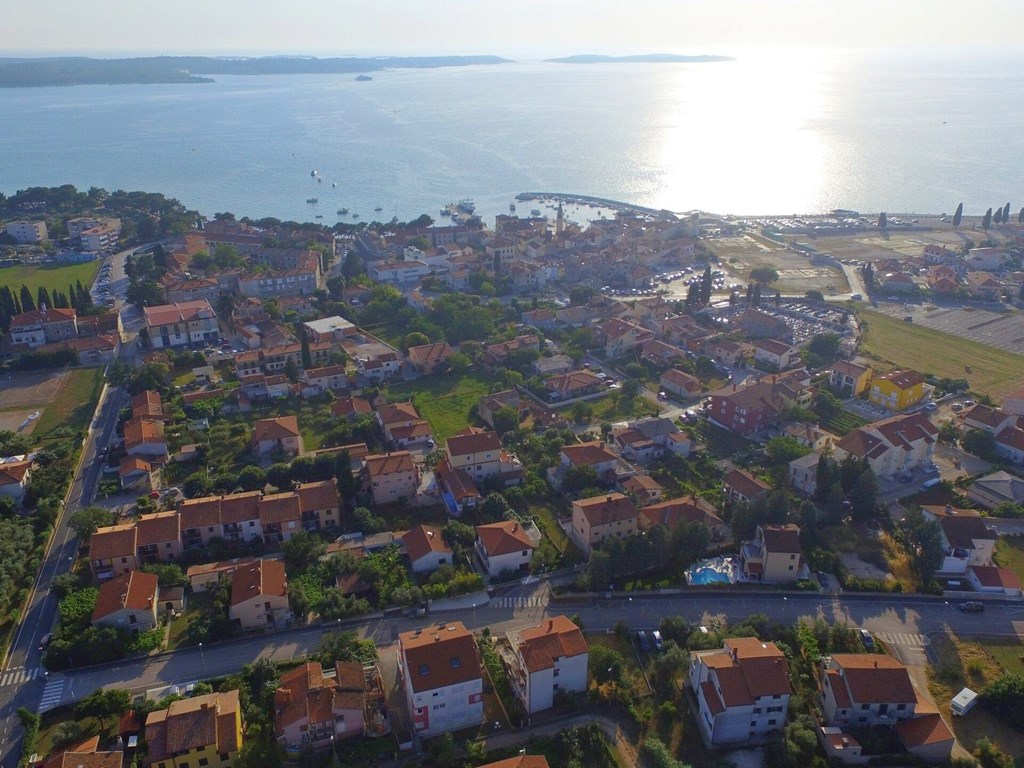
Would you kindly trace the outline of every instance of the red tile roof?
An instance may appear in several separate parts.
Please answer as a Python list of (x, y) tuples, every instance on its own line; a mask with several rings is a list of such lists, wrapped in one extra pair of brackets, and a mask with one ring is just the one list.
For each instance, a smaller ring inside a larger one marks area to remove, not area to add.
[(567, 445), (562, 448), (562, 453), (573, 466), (589, 466), (615, 460), (619, 458), (613, 453), (600, 441), (592, 441), (586, 443)]
[(407, 451), (399, 451), (383, 454), (366, 456), (365, 463), (368, 474), (372, 477), (377, 477), (404, 472), (409, 472), (413, 470), (414, 466), (411, 453)]
[(91, 561), (110, 560), (121, 557), (134, 557), (136, 550), (136, 528), (134, 524), (123, 524), (98, 529), (89, 539), (89, 557)]
[(906, 749), (926, 746), (949, 741), (951, 748), (955, 739), (954, 735), (940, 715), (936, 713), (897, 722), (894, 730)]
[(296, 416), (295, 415), (259, 420), (253, 424), (252, 442), (258, 442), (298, 437), (300, 433)]
[(145, 573), (140, 571), (130, 571), (122, 575), (101, 583), (91, 621), (95, 622), (123, 609), (143, 611), (151, 611), (158, 597), (158, 577), (154, 574)]
[(841, 680), (845, 682), (853, 705), (881, 703), (897, 704), (902, 703), (912, 704), (916, 702), (916, 694), (906, 667), (894, 658), (880, 654), (833, 654), (831, 658), (834, 666), (841, 671)]
[(550, 618), (538, 626), (522, 630), (518, 634), (518, 651), (527, 670), (531, 673), (554, 667), (557, 659), (575, 657), (588, 653), (588, 646), (579, 627), (566, 617), (561, 615)]
[(200, 319), (216, 318), (216, 316), (211, 306), (206, 299), (143, 308), (146, 324), (150, 327), (189, 322)]
[(249, 566), (236, 568), (232, 573), (231, 606), (236, 606), (254, 597), (263, 596), (287, 597), (287, 583), (283, 561), (262, 559)]
[(620, 493), (612, 493), (596, 497), (574, 501), (573, 506), (574, 510), (578, 508), (591, 526), (600, 526), (621, 521), (637, 518), (637, 512), (631, 500), (627, 497)]
[(444, 541), (440, 529), (434, 526), (419, 525), (406, 531), (401, 537), (410, 560), (414, 562), (431, 553), (440, 553), (451, 554), (451, 550)]
[(476, 532), (481, 544), (489, 557), (493, 557), (535, 548), (534, 544), (526, 534), (521, 524), (515, 521), (504, 521), (475, 527)]
[(447, 439), (447, 446), (450, 456), (459, 456), (490, 451), (497, 452), (501, 450), (501, 442), (496, 432), (470, 427)]
[(481, 679), (480, 657), (474, 638), (461, 622), (451, 622), (400, 634), (399, 639), (400, 648), (408, 668), (408, 677), (406, 682), (415, 694)]

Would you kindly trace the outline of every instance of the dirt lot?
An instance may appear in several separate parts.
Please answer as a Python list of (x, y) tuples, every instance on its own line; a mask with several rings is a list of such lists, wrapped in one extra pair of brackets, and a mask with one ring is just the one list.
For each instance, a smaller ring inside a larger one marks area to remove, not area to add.
[(8, 374), (0, 378), (0, 430), (16, 431), (25, 434), (32, 433), (39, 421), (38, 417), (28, 422), (29, 415), (45, 410), (59, 390), (66, 373), (49, 371), (40, 373)]
[(968, 238), (968, 233), (942, 229), (938, 230), (882, 233), (872, 232), (816, 238), (808, 238), (808, 242), (820, 251), (828, 253), (838, 259), (853, 259), (865, 261), (873, 261), (883, 259), (900, 259), (921, 255), (924, 247), (930, 244), (940, 244), (952, 249), (961, 249)]
[(746, 282), (751, 270), (757, 267), (771, 267), (779, 273), (781, 279), (774, 286), (784, 293), (801, 293), (812, 289), (824, 292), (845, 292), (849, 290), (846, 280), (842, 273), (826, 265), (812, 265), (808, 257), (795, 251), (786, 249), (768, 239), (755, 235), (745, 234), (737, 236), (711, 239), (706, 242), (707, 246), (720, 258), (730, 275), (741, 282)]

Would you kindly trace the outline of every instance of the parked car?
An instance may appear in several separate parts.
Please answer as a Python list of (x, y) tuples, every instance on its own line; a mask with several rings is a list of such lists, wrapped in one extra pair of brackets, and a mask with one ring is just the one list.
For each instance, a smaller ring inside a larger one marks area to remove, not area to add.
[(940, 470), (936, 464), (932, 463), (924, 466), (924, 472), (928, 474), (937, 474)]
[(644, 652), (649, 652), (651, 649), (651, 644), (646, 632), (642, 630), (636, 632), (636, 639), (639, 649)]
[(979, 613), (984, 612), (985, 606), (983, 602), (977, 601), (967, 601), (959, 604), (959, 610), (970, 613)]
[(871, 651), (875, 649), (875, 641), (870, 631), (862, 628), (858, 630), (858, 633), (862, 642), (866, 650)]
[(937, 409), (938, 405), (934, 401), (930, 401), (924, 406), (925, 410), (929, 411), (933, 411)]
[(41, 637), (38, 649), (40, 652), (46, 649), (52, 640), (52, 633), (46, 633)]
[(661, 634), (659, 630), (654, 630), (651, 634), (654, 646), (657, 651), (662, 651), (664, 648), (664, 643)]

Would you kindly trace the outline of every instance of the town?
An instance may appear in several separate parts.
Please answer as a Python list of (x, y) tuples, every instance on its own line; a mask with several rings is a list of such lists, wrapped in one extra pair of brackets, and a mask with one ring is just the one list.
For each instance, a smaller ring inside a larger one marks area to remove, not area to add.
[(450, 220), (322, 225), (218, 215), (208, 219), (161, 195), (63, 188), (26, 190), (0, 201), (5, 230), (0, 271), (0, 561), (6, 652), (0, 683), (7, 726), (3, 765), (217, 767), (268, 765), (606, 766), (902, 764), (1009, 765), (1024, 749), (1019, 713), (1024, 685), (1024, 219), (1001, 207), (980, 217), (862, 214), (750, 218), (651, 211), (624, 204), (581, 225), (587, 198), (547, 195), (555, 216), (503, 214), (485, 223), (467, 199), (442, 210)]

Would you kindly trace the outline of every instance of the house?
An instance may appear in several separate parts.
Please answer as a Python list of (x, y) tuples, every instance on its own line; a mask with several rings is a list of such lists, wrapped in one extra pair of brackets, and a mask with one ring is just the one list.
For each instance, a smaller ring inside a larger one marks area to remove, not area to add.
[(336, 528), (340, 523), (341, 504), (339, 491), (335, 480), (316, 481), (299, 484), (294, 493), (297, 495), (300, 515), (303, 528), (308, 531), (316, 531), (325, 528), (329, 529)]
[(480, 768), (550, 768), (549, 763), (543, 755), (531, 755), (521, 754), (514, 757), (501, 760), (480, 766)]
[(916, 280), (911, 276), (902, 271), (895, 271), (876, 273), (876, 281), (880, 289), (890, 293), (910, 294), (918, 292), (918, 285)]
[(538, 626), (509, 631), (507, 635), (512, 657), (508, 664), (511, 687), (528, 715), (550, 709), (553, 705), (557, 694), (583, 693), (587, 689), (589, 652), (587, 643), (579, 627), (564, 615), (558, 615), (548, 619)]
[(979, 403), (958, 415), (967, 429), (979, 429), (997, 435), (1008, 427), (1015, 427), (1018, 420), (1017, 415)]
[(893, 730), (907, 751), (924, 762), (948, 764), (956, 740), (954, 734), (938, 712), (932, 712), (910, 719), (897, 722)]
[(592, 498), (577, 500), (572, 503), (572, 525), (570, 536), (585, 555), (589, 556), (591, 549), (611, 537), (624, 538), (638, 529), (638, 514), (631, 500), (619, 492)]
[(398, 451), (384, 454), (370, 455), (365, 458), (364, 473), (370, 486), (373, 500), (377, 505), (395, 502), (401, 499), (414, 500), (420, 481), (419, 472), (408, 451)]
[(872, 370), (869, 366), (862, 365), (845, 360), (840, 360), (835, 362), (829, 371), (829, 387), (842, 397), (856, 397), (866, 390), (871, 382)]
[(741, 562), (744, 575), (747, 580), (768, 583), (783, 583), (796, 581), (800, 576), (804, 566), (800, 541), (800, 528), (794, 524), (772, 525), (757, 525), (755, 540), (743, 542), (740, 549)]
[(253, 451), (259, 458), (278, 450), (290, 457), (297, 456), (303, 452), (302, 439), (296, 416), (287, 416), (257, 420), (254, 424), (251, 441)]
[(749, 344), (736, 342), (728, 339), (717, 338), (705, 341), (702, 345), (702, 353), (722, 365), (730, 367), (735, 367), (750, 356), (752, 348)]
[(835, 442), (833, 456), (837, 462), (848, 456), (866, 460), (876, 476), (890, 476), (898, 473), (911, 472), (918, 467), (932, 462), (939, 431), (924, 413), (918, 412), (910, 415), (890, 417), (855, 429)]
[(793, 488), (808, 496), (812, 496), (816, 493), (818, 466), (822, 457), (819, 453), (812, 452), (790, 461), (788, 465), (788, 481)]
[(973, 482), (966, 492), (968, 498), (986, 508), (991, 510), (1002, 504), (1024, 504), (1024, 480), (1001, 470), (980, 478)]
[(138, 565), (136, 550), (136, 526), (131, 523), (99, 528), (89, 539), (89, 554), (90, 568), (94, 577), (101, 581), (122, 575), (136, 569)]
[(451, 622), (399, 634), (399, 674), (404, 689), (407, 709), (411, 717), (415, 734), (424, 738), (472, 726), (479, 726), (483, 720), (483, 687), (480, 656), (473, 636), (461, 622)]
[[(118, 474), (122, 490), (129, 491), (148, 492), (153, 489), (159, 487), (158, 474), (150, 464), (139, 456), (127, 455), (121, 461), (118, 468)], [(2, 481), (2, 475), (4, 467), (0, 464), (0, 481)]]
[(741, 312), (734, 322), (749, 336), (760, 338), (767, 338), (779, 340), (788, 340), (792, 338), (792, 330), (785, 320), (757, 309), (746, 309)]
[(540, 340), (538, 336), (533, 334), (519, 335), (511, 340), (488, 345), (484, 349), (485, 360), (492, 365), (505, 365), (510, 357), (524, 352), (532, 353), (535, 358), (540, 350)]
[(944, 559), (936, 573), (947, 575), (964, 575), (969, 567), (980, 566), (991, 566), (997, 533), (985, 524), (985, 519), (975, 510), (958, 509), (950, 505), (942, 506), (933, 506), (927, 505), (921, 507), (925, 517), (938, 523), (940, 529)]
[(162, 462), (166, 461), (168, 453), (163, 420), (146, 417), (134, 417), (125, 422), (123, 431), (126, 451), (129, 456), (141, 456), (149, 461)]
[(411, 566), (414, 573), (420, 574), (431, 573), (443, 565), (452, 563), (453, 553), (451, 549), (444, 540), (440, 529), (434, 526), (418, 525), (402, 534), (401, 539)]
[(256, 561), (255, 557), (246, 556), (224, 561), (190, 566), (185, 573), (193, 594), (207, 591), (211, 585), (215, 585), (222, 576), (229, 576), (236, 568), (254, 565)]
[(1020, 598), (1022, 594), (1022, 587), (1020, 579), (1011, 568), (996, 566), (976, 566), (969, 567), (967, 574), (967, 579), (974, 589), (980, 593), (999, 594), (1014, 598)]
[(174, 510), (141, 516), (136, 523), (136, 536), (135, 541), (136, 553), (139, 564), (169, 562), (176, 560), (182, 553), (180, 530), (180, 517)]
[(677, 432), (666, 435), (665, 447), (667, 451), (672, 454), (684, 458), (688, 458), (693, 451), (696, 445), (695, 441), (683, 432)]
[(985, 271), (969, 271), (965, 277), (966, 289), (971, 297), (982, 301), (993, 302), (1000, 301), (1004, 287), (1002, 282), (991, 274)]
[(507, 572), (528, 572), (533, 552), (539, 542), (530, 536), (520, 521), (511, 520), (476, 526), (477, 538), (475, 544), (475, 549), (488, 576), (495, 577)]
[(1007, 258), (1007, 253), (999, 247), (980, 247), (970, 249), (967, 257), (965, 261), (966, 266), (972, 270), (1000, 270)]
[(712, 394), (710, 398), (710, 418), (722, 427), (742, 436), (752, 435), (776, 423), (784, 406), (773, 390), (772, 384), (768, 382), (758, 382), (747, 386), (733, 386)]
[(342, 419), (351, 423), (362, 417), (373, 413), (372, 407), (367, 399), (360, 397), (351, 397), (335, 400), (331, 405), (331, 410), (332, 416)]
[(163, 411), (162, 400), (159, 392), (150, 390), (145, 390), (131, 399), (131, 413), (133, 417), (168, 420)]
[(564, 374), (553, 376), (545, 380), (544, 386), (551, 400), (569, 400), (603, 391), (605, 387), (604, 382), (601, 378), (587, 370), (576, 370)]
[(325, 676), (320, 662), (308, 662), (281, 674), (278, 686), (274, 692), (274, 730), (276, 739), (289, 757), (294, 758), (307, 749), (315, 752), (331, 748), (337, 740), (364, 733), (365, 676), (361, 665), (354, 662), (336, 662), (337, 671), (334, 676)]
[(48, 232), (46, 223), (42, 221), (19, 220), (7, 222), (5, 226), (5, 232), (15, 243), (22, 244), (36, 244), (44, 242), (48, 240)]
[(144, 308), (144, 321), (150, 344), (154, 349), (216, 342), (220, 338), (218, 318), (207, 299), (196, 300)]
[(442, 498), (450, 514), (454, 517), (459, 517), (466, 508), (475, 507), (483, 499), (473, 479), (463, 470), (453, 468), (447, 458), (443, 458), (435, 465), (434, 474), (442, 494)]
[(231, 595), (228, 614), (231, 621), (235, 622), (244, 630), (283, 627), (291, 621), (284, 562), (279, 560), (261, 559), (250, 565), (236, 568), (231, 572)]
[(644, 474), (638, 474), (627, 478), (621, 485), (622, 491), (633, 500), (638, 508), (661, 501), (664, 489), (659, 483), (649, 476)]
[(124, 753), (120, 751), (99, 752), (99, 734), (92, 737), (52, 752), (45, 762), (38, 762), (34, 764), (38, 768), (122, 768)]
[(1006, 427), (995, 436), (995, 449), (998, 455), (1004, 459), (1018, 465), (1024, 464), (1024, 429), (1017, 427)]
[(816, 453), (828, 452), (838, 436), (814, 424), (803, 422), (796, 422), (786, 426), (783, 432), (783, 436), (793, 438), (798, 443)]
[(347, 368), (343, 365), (332, 365), (305, 370), (301, 377), (304, 385), (302, 392), (304, 396), (311, 396), (329, 391), (336, 392), (346, 392), (351, 386)]
[(697, 722), (705, 741), (712, 746), (750, 745), (762, 743), (773, 733), (782, 731), (787, 719), (789, 701), (792, 693), (788, 676), (789, 668), (783, 653), (773, 642), (763, 642), (754, 637), (727, 638), (722, 649), (692, 652), (688, 680), (697, 702)]
[(237, 689), (186, 698), (172, 702), (167, 709), (152, 712), (147, 716), (145, 726), (145, 740), (148, 745), (147, 764), (152, 768), (183, 768), (194, 765), (201, 765), (207, 768), (231, 768), (243, 742), (239, 693)]
[(386, 441), (394, 442), (395, 438), (393, 430), (399, 427), (407, 427), (423, 422), (415, 406), (410, 402), (380, 405), (377, 409), (377, 420), (383, 430)]
[(11, 344), (23, 344), (33, 349), (48, 343), (59, 343), (71, 341), (78, 336), (77, 312), (73, 309), (55, 308), (42, 308), (14, 315), (10, 320), (9, 331)]
[(572, 357), (564, 354), (555, 354), (550, 356), (544, 356), (540, 357), (533, 362), (533, 369), (539, 376), (546, 377), (567, 373), (575, 368), (575, 362)]
[(264, 542), (271, 546), (279, 545), (289, 540), (298, 532), (303, 529), (301, 512), (298, 495), (294, 491), (264, 495), (259, 501), (259, 516)]
[(603, 341), (606, 356), (609, 360), (616, 358), (642, 345), (646, 342), (654, 339), (654, 332), (636, 323), (618, 318), (611, 318), (601, 326), (599, 336)]
[(916, 371), (906, 370), (877, 375), (873, 379), (869, 388), (868, 397), (869, 402), (891, 411), (902, 411), (922, 401), (932, 388), (926, 386), (924, 376)]
[(304, 322), (303, 325), (308, 335), (309, 341), (322, 341), (339, 342), (349, 337), (357, 334), (359, 329), (351, 322), (339, 316), (328, 317)]
[(726, 501), (730, 503), (748, 503), (769, 492), (770, 486), (743, 469), (735, 468), (725, 474), (723, 481), (723, 490)]
[(799, 353), (792, 345), (773, 339), (768, 338), (754, 341), (754, 360), (762, 365), (760, 367), (780, 371), (790, 368), (799, 358)]
[(560, 453), (559, 467), (553, 468), (557, 475), (559, 470), (563, 473), (571, 468), (589, 467), (593, 469), (599, 479), (606, 483), (611, 483), (636, 473), (601, 441), (591, 441), (577, 444), (563, 446)]
[(91, 619), (92, 626), (107, 626), (124, 629), (134, 632), (144, 632), (155, 628), (158, 623), (158, 601), (159, 595), (158, 576), (133, 570), (122, 575), (102, 582), (99, 588), (95, 606)]
[[(277, 398), (287, 398), (292, 392), (292, 385), (289, 379), (283, 374), (269, 375), (257, 374), (240, 377), (241, 392), (251, 400), (265, 400)], [(314, 383), (319, 379), (313, 379)], [(318, 383), (313, 385), (319, 387)]]
[(847, 727), (872, 727), (878, 725), (891, 725), (914, 717), (918, 698), (906, 667), (894, 658), (883, 654), (834, 654), (823, 659), (819, 686), (824, 720), (827, 725)]
[(502, 462), (503, 450), (497, 433), (472, 427), (469, 427), (446, 440), (445, 450), (450, 466), (455, 469), (463, 471), (477, 483), (502, 473)]
[(698, 378), (678, 369), (672, 368), (662, 374), (659, 381), (661, 389), (684, 399), (699, 397), (703, 388), (702, 382)]
[(0, 495), (10, 497), (15, 503), (16, 507), (22, 504), (31, 474), (32, 459), (19, 459), (9, 460), (5, 459), (0, 464)]
[(507, 390), (480, 397), (478, 404), (478, 416), (489, 426), (494, 428), (494, 415), (500, 408), (507, 407), (511, 408), (517, 412), (520, 422), (526, 411), (521, 406), (521, 400), (519, 394), (513, 390)]
[(725, 541), (730, 535), (729, 528), (720, 517), (716, 507), (701, 497), (692, 494), (660, 502), (639, 509), (638, 523), (641, 530), (647, 530), (656, 525), (665, 525), (670, 531), (684, 523), (691, 525), (703, 524), (708, 527), (713, 541)]
[(413, 369), (422, 374), (431, 374), (443, 371), (447, 367), (447, 362), (454, 352), (447, 342), (439, 342), (425, 345), (409, 347), (407, 351), (408, 360)]

